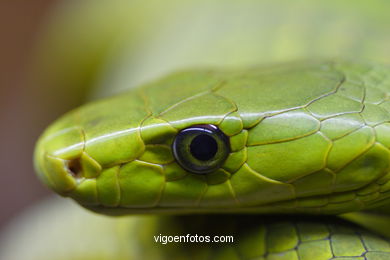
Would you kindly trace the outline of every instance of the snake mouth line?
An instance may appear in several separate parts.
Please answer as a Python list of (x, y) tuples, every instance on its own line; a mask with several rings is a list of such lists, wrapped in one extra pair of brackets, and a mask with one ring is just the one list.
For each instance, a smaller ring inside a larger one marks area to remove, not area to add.
[[(384, 204), (390, 197), (390, 193), (387, 187), (390, 186), (390, 181), (385, 177), (358, 189), (352, 190), (312, 196), (293, 198), (288, 198), (284, 200), (248, 205), (245, 205), (245, 200), (241, 205), (217, 206), (216, 207), (199, 205), (178, 207), (174, 206), (162, 206), (157, 203), (147, 206), (124, 206), (119, 203), (122, 191), (118, 193), (119, 198), (116, 205), (104, 205), (98, 199), (92, 204), (78, 202), (83, 206), (95, 211), (104, 213), (110, 215), (137, 214), (159, 213), (174, 214), (207, 213), (265, 213), (299, 213), (322, 214), (335, 214), (365, 209), (372, 207), (372, 205)], [(79, 157), (68, 160), (47, 156), (51, 160), (58, 165), (57, 170), (61, 170), (63, 178), (69, 179), (73, 179), (74, 183), (69, 186), (67, 185), (60, 193), (64, 196), (71, 196), (76, 191), (76, 187), (85, 182), (96, 182), (96, 176), (90, 176), (85, 171), (86, 168), (91, 168), (84, 162), (90, 157)], [(57, 188), (55, 176), (50, 175), (48, 176)], [(110, 168), (120, 168), (116, 166)]]
[[(78, 202), (83, 206), (97, 212), (101, 212), (110, 215), (139, 214), (159, 213), (166, 214), (215, 213), (259, 213), (263, 214), (274, 213), (280, 214), (289, 213), (332, 214), (336, 214), (370, 208), (373, 205), (383, 204), (390, 199), (390, 181), (386, 175), (360, 188), (347, 191), (336, 191), (326, 194), (295, 198), (291, 197), (277, 201), (267, 202), (265, 197), (264, 201), (257, 204), (246, 205), (245, 199), (242, 203), (237, 204), (210, 206), (198, 205), (190, 206), (182, 205), (184, 206), (159, 205), (159, 202), (144, 205), (138, 204), (131, 206), (122, 203), (122, 196), (125, 195), (119, 182), (118, 175), (120, 165), (103, 168), (92, 158), (83, 151), (79, 156), (66, 160), (45, 153), (42, 155), (46, 158), (43, 172), (45, 177), (56, 191), (64, 196), (68, 196), (78, 200), (80, 192), (86, 192), (83, 196), (84, 201)], [(113, 183), (110, 187), (116, 189), (116, 191), (112, 190), (108, 193), (113, 193), (117, 192), (116, 199), (108, 205), (101, 201), (97, 191), (91, 191), (96, 189), (97, 185), (103, 185), (96, 183), (102, 172), (110, 171), (110, 175)], [(146, 167), (146, 162), (142, 162), (138, 160), (131, 160), (139, 167)], [(147, 164), (147, 168), (153, 166), (155, 171), (161, 171), (162, 167), (150, 164)], [(127, 196), (133, 196), (133, 193), (138, 191), (132, 190)], [(83, 186), (81, 190), (76, 187)], [(127, 162), (124, 166), (131, 163)], [(126, 177), (123, 174), (121, 178)], [(52, 174), (55, 172), (59, 174)]]
[[(379, 191), (380, 196), (373, 196), (374, 193), (368, 194), (371, 198), (375, 198), (370, 201), (367, 198), (367, 194), (360, 196), (358, 190), (346, 192), (338, 192), (321, 196), (306, 197), (286, 200), (258, 205), (251, 206), (219, 207), (164, 207), (160, 206), (150, 207), (125, 207), (121, 206), (117, 207), (109, 207), (102, 205), (95, 206), (87, 205), (81, 205), (92, 211), (114, 216), (118, 216), (128, 214), (153, 214), (155, 213), (171, 215), (204, 214), (289, 214), (332, 215), (372, 208), (389, 203), (390, 199), (390, 191)], [(353, 198), (348, 200), (348, 197)], [(365, 204), (369, 202), (369, 205)]]

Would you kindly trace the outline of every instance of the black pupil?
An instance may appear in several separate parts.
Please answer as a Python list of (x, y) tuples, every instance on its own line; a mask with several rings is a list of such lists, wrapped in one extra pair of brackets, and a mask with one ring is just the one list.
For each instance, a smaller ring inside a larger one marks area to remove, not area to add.
[(192, 141), (190, 145), (190, 151), (193, 156), (197, 159), (202, 161), (206, 161), (212, 159), (215, 155), (216, 154), (218, 149), (218, 145), (215, 139), (209, 135), (205, 134), (199, 134), (199, 135), (195, 137)]

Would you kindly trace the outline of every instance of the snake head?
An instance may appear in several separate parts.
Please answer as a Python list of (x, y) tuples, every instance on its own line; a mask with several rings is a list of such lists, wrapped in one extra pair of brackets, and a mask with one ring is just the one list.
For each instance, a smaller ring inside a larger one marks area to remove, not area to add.
[(375, 77), (380, 77), (389, 70), (384, 67), (325, 62), (292, 64), (239, 71), (193, 71), (177, 73), (123, 94), (88, 104), (66, 114), (51, 125), (38, 141), (35, 153), (35, 165), (41, 179), (59, 194), (71, 197), (84, 206), (95, 211), (117, 215), (131, 213), (163, 212), (172, 213), (217, 212), (283, 212), (338, 213), (366, 208), (386, 202), (389, 186), (389, 143), (390, 120), (388, 94), (389, 88), (377, 81), (368, 85), (370, 72), (375, 71)]

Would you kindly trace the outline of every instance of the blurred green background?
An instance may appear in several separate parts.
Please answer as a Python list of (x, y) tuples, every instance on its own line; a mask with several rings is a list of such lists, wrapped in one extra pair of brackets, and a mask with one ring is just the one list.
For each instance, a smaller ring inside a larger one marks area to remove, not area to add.
[(390, 1), (382, 0), (363, 1), (329, 0), (325, 1), (251, 0), (165, 0), (99, 1), (85, 0), (51, 1), (45, 0), (33, 1), (21, 0), (17, 1), (3, 0), (0, 4), (0, 53), (0, 123), (0, 159), (1, 171), (0, 194), (0, 227), (23, 209), (50, 193), (36, 179), (32, 167), (32, 153), (35, 140), (44, 127), (61, 114), (89, 99), (118, 92), (176, 70), (191, 67), (237, 67), (304, 59), (331, 58), (343, 58), (388, 63), (390, 59)]

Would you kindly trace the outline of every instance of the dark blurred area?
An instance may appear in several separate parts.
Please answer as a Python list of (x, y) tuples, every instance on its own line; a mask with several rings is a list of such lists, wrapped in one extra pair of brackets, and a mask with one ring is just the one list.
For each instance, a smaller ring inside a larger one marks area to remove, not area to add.
[(1, 167), (0, 196), (0, 229), (23, 209), (49, 193), (43, 185), (39, 183), (33, 171), (32, 154), (34, 143), (37, 137), (48, 122), (39, 119), (39, 115), (45, 108), (34, 99), (33, 95), (35, 87), (29, 84), (27, 71), (38, 35), (41, 26), (50, 8), (57, 1), (43, 0), (30, 1), (26, 0), (1, 0), (0, 5), (0, 120), (1, 124), (0, 133), (0, 163)]

